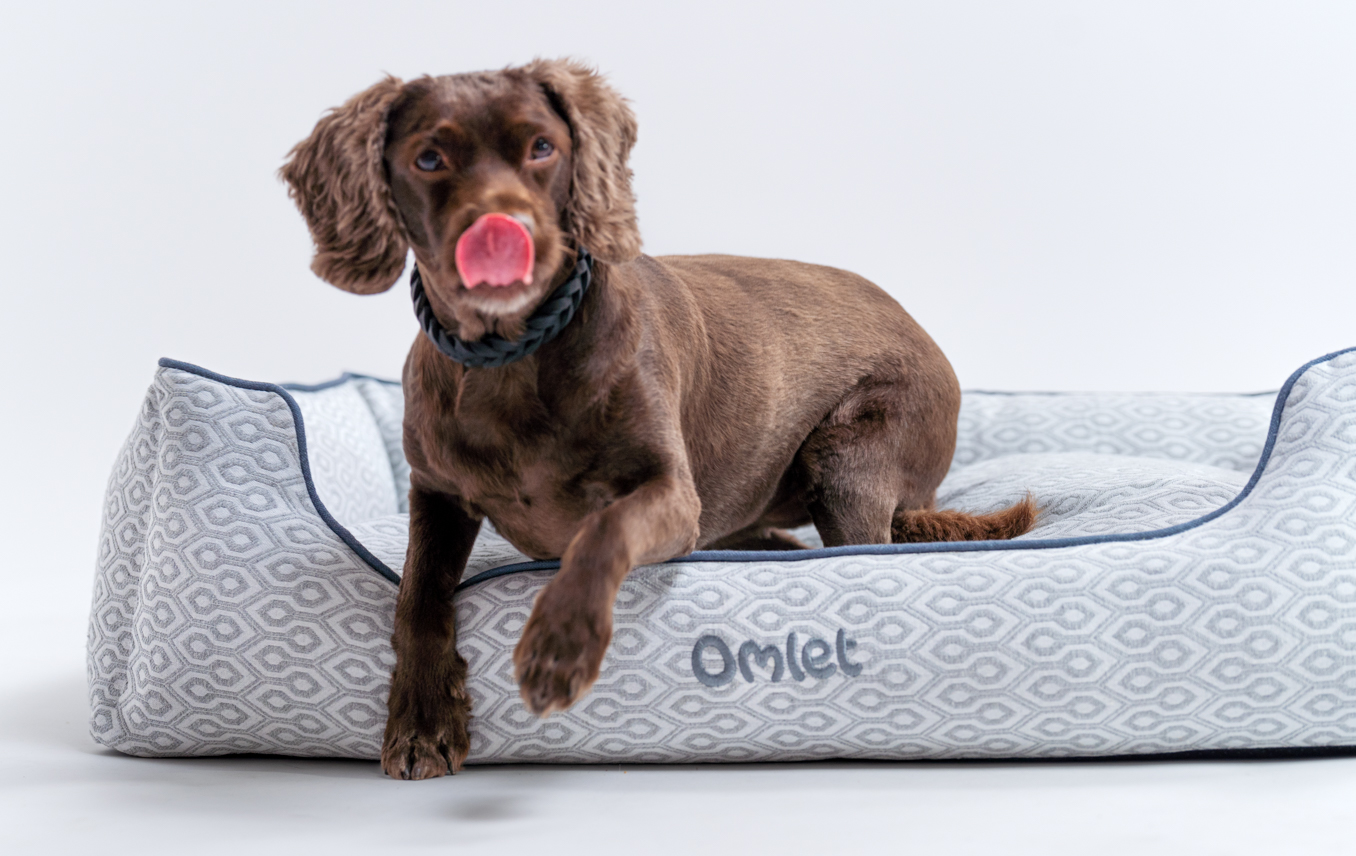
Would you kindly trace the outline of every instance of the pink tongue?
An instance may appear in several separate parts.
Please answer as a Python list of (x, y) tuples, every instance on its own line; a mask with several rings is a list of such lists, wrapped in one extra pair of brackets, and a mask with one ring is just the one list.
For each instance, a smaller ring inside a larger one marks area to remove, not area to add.
[(491, 213), (480, 216), (460, 237), (455, 248), (456, 266), (465, 285), (470, 288), (485, 284), (493, 286), (506, 286), (520, 281), (531, 285), (534, 260), (534, 248), (530, 233), (519, 220), (503, 214)]

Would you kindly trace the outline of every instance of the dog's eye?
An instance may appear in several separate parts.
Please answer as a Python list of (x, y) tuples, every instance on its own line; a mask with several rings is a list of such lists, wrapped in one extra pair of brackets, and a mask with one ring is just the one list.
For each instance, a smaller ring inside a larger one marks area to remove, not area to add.
[(554, 150), (554, 146), (544, 137), (539, 137), (532, 143), (531, 154), (531, 159), (538, 160), (548, 157)]
[(426, 150), (416, 157), (415, 164), (417, 168), (423, 171), (435, 171), (443, 167), (444, 163), (440, 154), (432, 150)]

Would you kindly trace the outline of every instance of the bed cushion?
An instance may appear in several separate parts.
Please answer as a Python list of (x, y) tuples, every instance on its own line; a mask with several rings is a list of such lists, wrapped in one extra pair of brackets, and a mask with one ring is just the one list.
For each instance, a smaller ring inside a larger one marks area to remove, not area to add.
[(1040, 515), (1034, 528), (1023, 539), (1083, 536), (1151, 530), (1178, 525), (1207, 514), (1232, 500), (1247, 482), (1248, 474), (1215, 466), (1166, 459), (1077, 452), (1033, 454), (1012, 454), (953, 469), (938, 490), (938, 506), (983, 513), (1005, 508), (1026, 491), (1039, 498)]
[[(1356, 744), (1356, 640), (1343, 621), (1356, 595), (1356, 354), (1345, 352), (1315, 360), (1294, 375), (1276, 396), (966, 395), (955, 465), (938, 494), (943, 505), (986, 511), (1031, 490), (1045, 510), (1037, 530), (1013, 542), (862, 547), (761, 554), (709, 552), (635, 570), (618, 597), (613, 641), (597, 685), (573, 709), (542, 721), (527, 713), (512, 681), (511, 653), (535, 595), (555, 565), (529, 562), (487, 527), (477, 545), (457, 600), (459, 647), (471, 663), (472, 763), (527, 761), (663, 761), (1100, 755)], [(323, 388), (295, 389), (235, 380), (164, 360), (109, 485), (90, 632), (92, 731), (102, 744), (140, 756), (250, 752), (377, 757), (389, 679), (391, 615), (408, 529), (399, 503), (398, 388), (354, 377)]]

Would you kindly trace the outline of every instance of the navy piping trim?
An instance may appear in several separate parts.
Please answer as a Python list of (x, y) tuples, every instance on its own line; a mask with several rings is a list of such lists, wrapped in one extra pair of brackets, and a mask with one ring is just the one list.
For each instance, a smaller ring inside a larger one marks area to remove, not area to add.
[[(1254, 489), (1268, 463), (1277, 439), (1282, 413), (1295, 383), (1310, 368), (1356, 350), (1352, 347), (1333, 352), (1310, 361), (1292, 373), (1277, 395), (1264, 448), (1251, 478), (1233, 500), (1206, 515), (1178, 525), (1144, 532), (1062, 538), (1007, 541), (947, 542), (919, 544), (863, 545), (793, 551), (698, 551), (664, 563), (690, 562), (802, 561), (849, 555), (888, 555), (1052, 549), (1102, 543), (1156, 540), (1190, 530), (1220, 517), (1239, 505)], [(560, 568), (559, 561), (537, 561), (503, 566), (483, 572), (461, 582), (457, 590), (485, 581), (513, 573)]]
[(967, 389), (962, 394), (1008, 397), (1035, 396), (1055, 397), (1062, 396), (1097, 395), (1119, 395), (1152, 397), (1167, 396), (1227, 398), (1269, 397), (1278, 394), (1275, 390), (1242, 393), (1220, 392), (1203, 392), (1103, 391), (1052, 391), (1036, 390), (1026, 391)]
[[(195, 365), (167, 358), (161, 358), (158, 362), (159, 367), (179, 370), (234, 387), (276, 393), (287, 403), (294, 419), (302, 474), (310, 498), (319, 515), (335, 534), (375, 571), (390, 582), (398, 586), (400, 579), (398, 575), (374, 555), (345, 527), (334, 518), (318, 495), (310, 469), (304, 421), (299, 406), (287, 387), (278, 384), (249, 381), (222, 375)], [(337, 385), (359, 375), (346, 374), (337, 380), (313, 386), (291, 385), (291, 389), (299, 391), (312, 391)]]
[[(1295, 383), (1308, 369), (1347, 353), (1356, 352), (1354, 347), (1333, 352), (1310, 361), (1291, 374), (1276, 396), (1266, 442), (1254, 472), (1239, 494), (1227, 504), (1199, 518), (1171, 527), (1138, 533), (1017, 541), (946, 542), (924, 544), (866, 545), (791, 551), (699, 551), (669, 560), (663, 564), (686, 562), (803, 561), (850, 555), (887, 555), (1051, 549), (1101, 543), (1154, 540), (1190, 530), (1220, 517), (1234, 508), (1251, 493), (1268, 464), (1275, 445), (1282, 413)], [(272, 392), (281, 396), (291, 409), (297, 429), (298, 446), (303, 476), (311, 500), (325, 523), (361, 558), (384, 578), (398, 586), (400, 577), (373, 554), (333, 517), (319, 497), (310, 470), (303, 419), (299, 407), (289, 391), (318, 391), (336, 386), (356, 378), (365, 378), (389, 384), (400, 382), (347, 372), (332, 381), (311, 385), (256, 382), (225, 376), (192, 364), (163, 357), (158, 365), (184, 371), (236, 387)], [(456, 590), (510, 574), (560, 568), (559, 560), (509, 564), (482, 572), (460, 582)], [(1041, 394), (1056, 395), (1072, 393), (1001, 393), (974, 391), (984, 394)], [(1239, 395), (1272, 395), (1266, 392)]]
[[(397, 380), (386, 379), (358, 373), (345, 372), (340, 376), (332, 380), (314, 384), (286, 383), (277, 384), (285, 389), (293, 391), (308, 392), (320, 391), (344, 384), (352, 380), (365, 379), (389, 385), (401, 386), (401, 382)], [(204, 372), (208, 370), (199, 369)]]

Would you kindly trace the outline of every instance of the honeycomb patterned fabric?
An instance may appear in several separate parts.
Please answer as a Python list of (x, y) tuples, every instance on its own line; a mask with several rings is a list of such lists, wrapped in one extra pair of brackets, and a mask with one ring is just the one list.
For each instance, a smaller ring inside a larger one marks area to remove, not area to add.
[[(613, 641), (596, 686), (570, 710), (539, 721), (519, 701), (510, 657), (535, 596), (555, 566), (530, 562), (486, 526), (455, 604), (474, 706), (470, 763), (1050, 757), (1356, 745), (1356, 353), (1356, 349), (1317, 359), (1296, 372), (1276, 396), (966, 393), (954, 466), (938, 494), (941, 505), (977, 511), (1002, 506), (1030, 489), (1044, 509), (1038, 529), (1012, 542), (817, 549), (783, 553), (706, 552), (635, 570), (619, 593)], [(406, 546), (408, 469), (400, 452), (400, 386), (354, 375), (316, 388), (244, 382), (164, 360), (108, 483), (88, 642), (92, 734), (103, 745), (138, 756), (181, 756), (248, 752), (377, 758), (384, 725), (394, 598)]]

